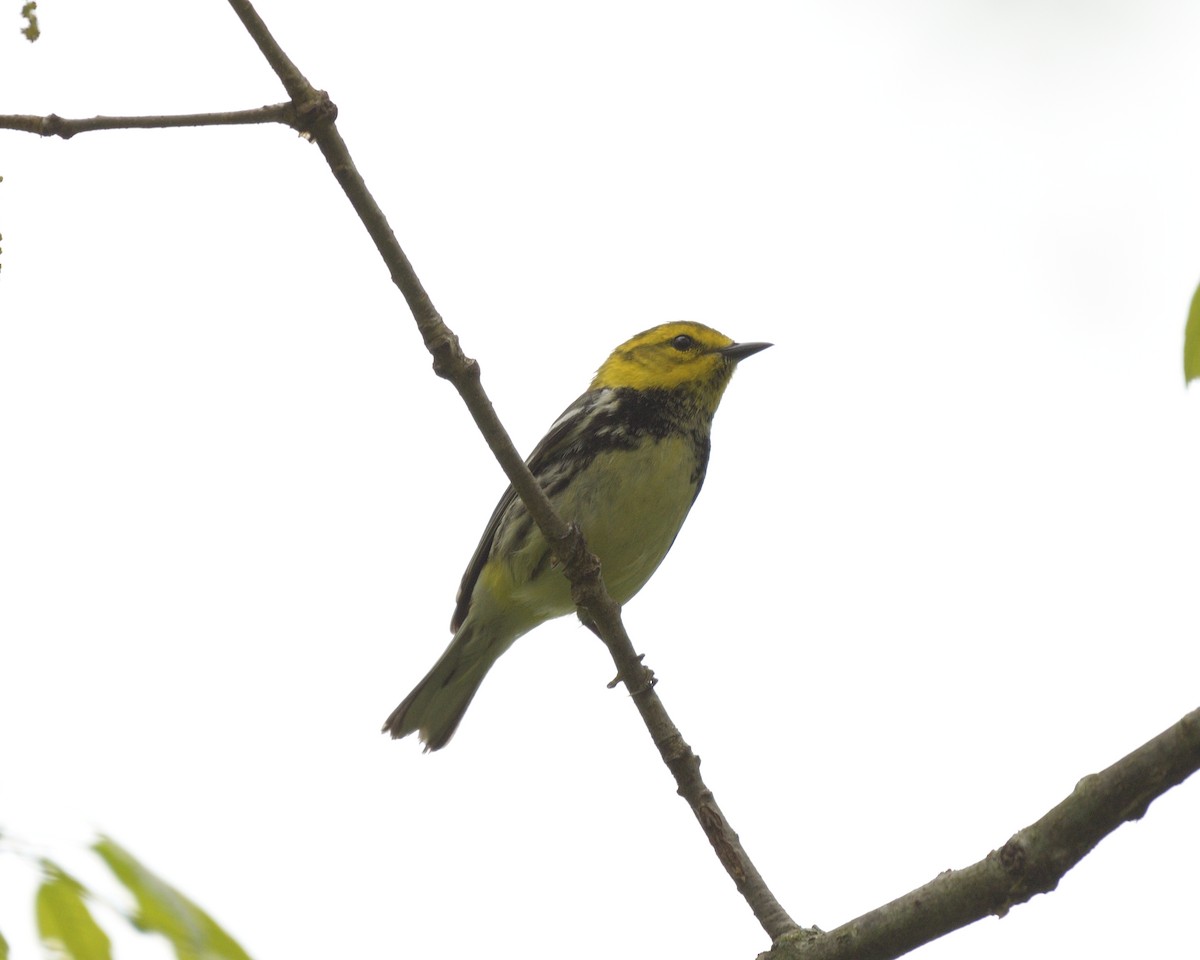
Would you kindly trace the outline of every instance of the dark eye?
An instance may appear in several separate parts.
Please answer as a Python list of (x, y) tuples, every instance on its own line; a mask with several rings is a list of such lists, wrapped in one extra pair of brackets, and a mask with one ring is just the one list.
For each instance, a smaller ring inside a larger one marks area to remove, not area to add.
[(691, 336), (685, 335), (679, 335), (671, 341), (672, 345), (676, 350), (685, 351), (692, 349), (695, 345), (695, 341)]

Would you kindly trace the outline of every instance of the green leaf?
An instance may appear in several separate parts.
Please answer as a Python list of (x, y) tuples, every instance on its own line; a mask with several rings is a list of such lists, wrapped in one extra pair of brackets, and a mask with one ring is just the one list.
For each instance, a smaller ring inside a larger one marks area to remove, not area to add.
[(93, 847), (116, 877), (134, 896), (137, 909), (131, 921), (142, 931), (159, 933), (170, 941), (179, 960), (250, 960), (248, 954), (202, 909), (143, 865), (129, 853), (109, 838), (102, 837)]
[(41, 864), (44, 876), (35, 898), (36, 917), (39, 934), (50, 956), (67, 960), (111, 960), (111, 944), (109, 938), (96, 922), (86, 904), (86, 888), (51, 861), (42, 859)]
[(8, 943), (1, 933), (0, 935), (0, 960), (8, 960), (9, 952)]
[(1193, 380), (1200, 378), (1200, 286), (1192, 298), (1185, 330), (1184, 353), (1184, 363), (1185, 383), (1189, 383)]

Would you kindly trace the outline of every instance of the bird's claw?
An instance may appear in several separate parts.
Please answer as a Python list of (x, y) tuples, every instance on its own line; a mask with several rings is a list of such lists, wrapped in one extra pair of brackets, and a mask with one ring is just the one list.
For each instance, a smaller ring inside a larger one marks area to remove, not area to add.
[[(652, 670), (648, 668), (643, 668), (643, 673), (648, 676), (643, 685), (639, 686), (637, 690), (630, 690), (630, 693), (638, 693), (651, 688), (657, 684), (657, 679), (654, 675)], [(606, 685), (607, 689), (613, 689), (625, 680), (621, 674), (618, 674)], [(643, 662), (645, 654), (638, 654), (637, 659), (639, 663)]]

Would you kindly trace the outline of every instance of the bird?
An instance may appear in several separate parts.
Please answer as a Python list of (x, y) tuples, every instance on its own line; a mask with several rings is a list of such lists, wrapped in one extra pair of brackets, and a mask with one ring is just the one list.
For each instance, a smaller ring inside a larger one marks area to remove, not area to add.
[[(559, 416), (525, 462), (559, 515), (579, 528), (590, 551), (598, 557), (607, 591), (622, 606), (640, 591), (666, 556), (703, 485), (709, 460), (711, 422), (737, 363), (773, 345), (762, 342), (739, 343), (700, 322), (674, 321), (645, 330), (618, 346), (600, 366), (588, 389)], [(452, 640), (437, 662), (386, 720), (381, 731), (398, 739), (417, 732), (426, 752), (439, 750), (449, 742), (488, 671), (518, 638), (543, 623), (575, 611), (568, 580), (556, 564), (550, 547), (510, 485), (496, 506), (462, 578), (451, 623)]]

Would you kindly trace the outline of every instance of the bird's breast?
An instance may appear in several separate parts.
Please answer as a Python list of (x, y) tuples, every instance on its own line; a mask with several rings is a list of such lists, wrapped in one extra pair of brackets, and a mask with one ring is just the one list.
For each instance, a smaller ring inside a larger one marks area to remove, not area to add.
[(606, 585), (613, 597), (623, 604), (639, 590), (664, 558), (688, 514), (702, 476), (701, 453), (693, 439), (682, 434), (645, 442), (635, 449), (605, 451), (596, 455), (582, 479), (565, 492), (558, 507), (564, 518), (577, 522), (592, 552), (600, 559)]

